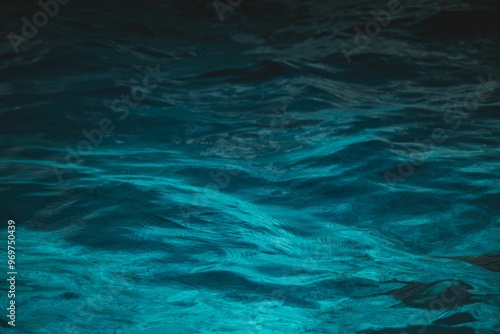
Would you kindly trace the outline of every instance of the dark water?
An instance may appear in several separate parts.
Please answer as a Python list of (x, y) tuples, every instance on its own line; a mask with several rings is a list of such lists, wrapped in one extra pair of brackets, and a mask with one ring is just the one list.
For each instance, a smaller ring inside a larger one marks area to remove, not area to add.
[[(221, 17), (210, 1), (171, 1), (103, 2), (74, 0), (48, 9), (54, 17), (37, 16), (40, 27), (28, 27), (41, 7), (34, 1), (4, 1), (0, 7), (0, 179), (4, 246), (8, 239), (7, 220), (15, 220), (16, 303), (15, 328), (8, 324), (9, 284), (3, 279), (0, 333), (320, 333), (500, 333), (500, 197), (498, 177), (500, 170), (500, 62), (500, 5), (495, 1), (360, 1), (233, 1), (217, 3)], [(8, 273), (6, 248), (2, 268)]]

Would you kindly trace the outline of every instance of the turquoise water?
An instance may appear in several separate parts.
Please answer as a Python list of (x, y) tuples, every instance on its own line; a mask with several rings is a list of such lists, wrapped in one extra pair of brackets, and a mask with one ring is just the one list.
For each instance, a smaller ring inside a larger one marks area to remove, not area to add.
[[(0, 169), (3, 237), (8, 242), (8, 219), (15, 220), (16, 296), (15, 328), (3, 310), (0, 333), (359, 333), (422, 334), (445, 333), (500, 333), (500, 197), (498, 177), (500, 170), (499, 6), (494, 2), (404, 1), (368, 41), (352, 28), (365, 26), (390, 5), (384, 2), (242, 1), (219, 15), (211, 2), (68, 2), (16, 52), (8, 32), (22, 36), (23, 16), (30, 18), (41, 9), (34, 0), (0, 5), (2, 34), (0, 48)], [(5, 310), (11, 300), (5, 279), (2, 288), (1, 308)], [(3, 268), (8, 273), (6, 249)]]

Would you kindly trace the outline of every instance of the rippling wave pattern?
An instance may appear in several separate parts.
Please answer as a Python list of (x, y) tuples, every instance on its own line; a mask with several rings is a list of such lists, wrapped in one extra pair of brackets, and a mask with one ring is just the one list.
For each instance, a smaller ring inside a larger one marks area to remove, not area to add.
[[(0, 4), (0, 155), (2, 246), (1, 272), (16, 271), (14, 285), (2, 277), (0, 333), (99, 333), (116, 334), (156, 333), (282, 333), (439, 334), (500, 333), (500, 112), (500, 4), (494, 0), (284, 1), (219, 0), (211, 1), (134, 1), (18, 0)], [(7, 241), (15, 239), (15, 252), (7, 253)]]

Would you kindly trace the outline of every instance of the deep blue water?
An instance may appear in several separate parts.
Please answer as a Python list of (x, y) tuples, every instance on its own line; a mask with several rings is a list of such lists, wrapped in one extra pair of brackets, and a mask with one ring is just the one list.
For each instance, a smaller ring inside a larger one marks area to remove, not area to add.
[[(363, 1), (235, 1), (218, 3), (219, 14), (210, 1), (71, 2), (50, 7), (53, 17), (38, 15), (40, 28), (28, 27), (42, 7), (33, 0), (0, 4), (0, 193), (3, 248), (8, 244), (8, 219), (15, 221), (16, 298), (8, 297), (9, 285), (2, 277), (0, 333), (266, 333), (354, 333), (369, 334), (500, 333), (500, 130), (500, 5), (495, 1)], [(10, 300), (16, 300), (15, 323), (6, 316)], [(2, 270), (7, 273), (7, 249), (3, 250)]]

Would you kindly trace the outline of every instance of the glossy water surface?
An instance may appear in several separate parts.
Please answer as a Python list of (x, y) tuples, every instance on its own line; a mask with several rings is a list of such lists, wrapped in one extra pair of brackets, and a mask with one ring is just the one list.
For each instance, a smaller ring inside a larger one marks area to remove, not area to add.
[[(30, 17), (41, 8), (33, 0), (1, 5), (2, 39), (0, 46), (0, 165), (2, 221), (16, 220), (17, 308), (15, 329), (2, 321), (0, 333), (141, 333), (499, 333), (500, 163), (499, 5), (494, 1), (401, 1), (401, 10), (363, 47), (345, 57), (341, 44), (354, 48), (356, 30), (374, 19), (370, 12), (387, 9), (387, 2), (361, 1), (243, 1), (220, 20), (211, 2), (162, 1), (104, 2), (72, 0), (16, 54), (6, 36), (11, 31), (21, 35), (22, 16)], [(1, 309), (9, 303), (3, 291)]]

